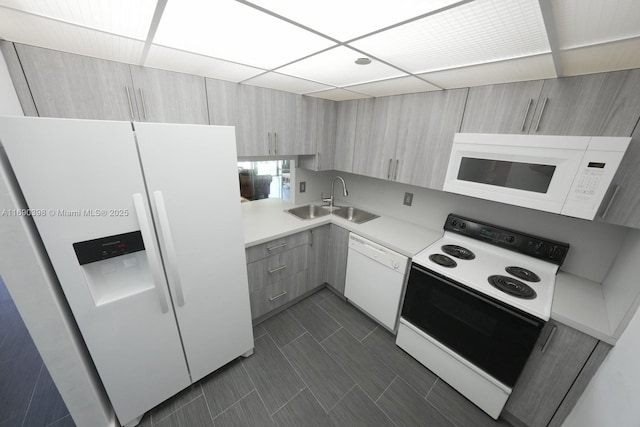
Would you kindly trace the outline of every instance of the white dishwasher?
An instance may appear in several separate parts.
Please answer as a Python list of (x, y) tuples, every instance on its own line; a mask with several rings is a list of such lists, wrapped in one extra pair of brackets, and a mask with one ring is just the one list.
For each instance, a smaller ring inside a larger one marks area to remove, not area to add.
[(345, 288), (345, 297), (352, 303), (361, 309), (391, 331), (395, 328), (398, 315), (403, 285), (408, 262), (408, 258), (396, 252), (353, 233), (350, 233)]

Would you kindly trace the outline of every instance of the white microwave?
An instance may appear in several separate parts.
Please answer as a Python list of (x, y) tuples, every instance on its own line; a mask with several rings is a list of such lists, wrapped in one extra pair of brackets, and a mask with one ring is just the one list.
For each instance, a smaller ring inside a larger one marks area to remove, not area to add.
[(596, 137), (492, 134), (456, 133), (444, 185), (444, 191), (590, 220), (594, 218), (628, 146), (631, 138), (627, 137)]

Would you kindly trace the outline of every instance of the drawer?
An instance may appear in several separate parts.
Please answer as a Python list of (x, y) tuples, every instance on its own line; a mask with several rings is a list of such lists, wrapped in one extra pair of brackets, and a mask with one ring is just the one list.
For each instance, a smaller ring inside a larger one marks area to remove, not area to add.
[(256, 291), (261, 289), (268, 285), (276, 282), (307, 269), (308, 257), (308, 246), (304, 245), (288, 250), (248, 264), (247, 267), (249, 286), (250, 291)]
[(267, 285), (259, 290), (250, 292), (250, 299), (252, 319), (259, 317), (277, 308), (303, 294), (306, 291), (307, 277), (306, 271), (301, 271), (296, 274), (274, 283)]
[(247, 264), (299, 246), (309, 244), (309, 231), (305, 231), (303, 232), (294, 234), (262, 244), (250, 247), (246, 249), (246, 254)]

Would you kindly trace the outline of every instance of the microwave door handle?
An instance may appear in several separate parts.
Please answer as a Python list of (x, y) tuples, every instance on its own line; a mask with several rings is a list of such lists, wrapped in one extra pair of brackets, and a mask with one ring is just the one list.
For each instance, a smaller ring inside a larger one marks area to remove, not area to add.
[(527, 118), (533, 99), (529, 97), (528, 101), (522, 120), (521, 127), (520, 131), (524, 131), (525, 127), (526, 118)]

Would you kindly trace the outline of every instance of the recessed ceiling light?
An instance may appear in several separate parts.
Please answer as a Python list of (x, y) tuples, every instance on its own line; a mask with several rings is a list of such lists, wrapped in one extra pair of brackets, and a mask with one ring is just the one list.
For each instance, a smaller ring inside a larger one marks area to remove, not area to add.
[(365, 57), (361, 57), (361, 58), (356, 59), (355, 63), (359, 65), (367, 65), (371, 63), (372, 62), (370, 58)]

